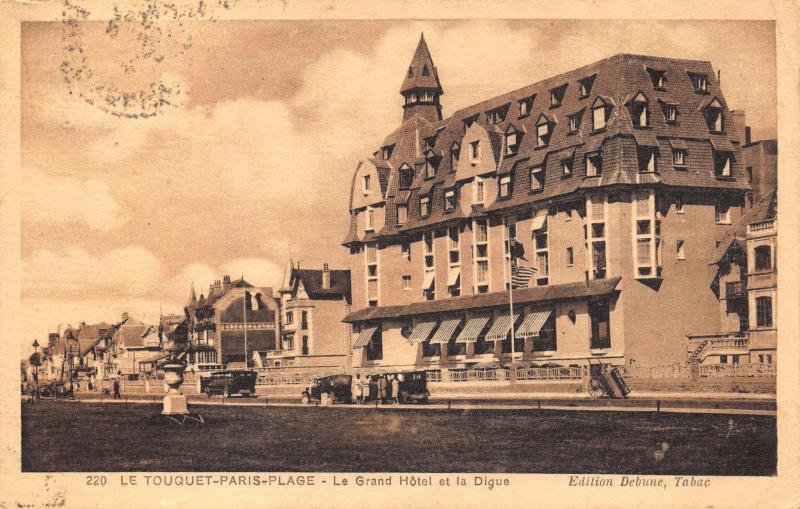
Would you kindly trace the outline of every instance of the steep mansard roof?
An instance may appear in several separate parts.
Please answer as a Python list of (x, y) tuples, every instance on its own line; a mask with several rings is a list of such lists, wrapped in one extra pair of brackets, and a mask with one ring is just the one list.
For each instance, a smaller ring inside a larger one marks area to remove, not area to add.
[(293, 282), (302, 281), (304, 288), (310, 299), (337, 299), (344, 298), (348, 303), (351, 302), (350, 270), (330, 270), (330, 288), (323, 288), (322, 279), (323, 270), (307, 269), (293, 269)]
[[(411, 117), (385, 139), (381, 147), (392, 147), (390, 158), (384, 162), (389, 171), (385, 197), (386, 224), (382, 231), (359, 237), (352, 208), (355, 175), (351, 192), (351, 224), (344, 244), (390, 235), (458, 218), (454, 213), (444, 213), (442, 205), (444, 190), (457, 184), (455, 169), (451, 167), (450, 151), (455, 143), (460, 143), (466, 130), (464, 121), (473, 117), (488, 132), (497, 174), (513, 173), (513, 191), (510, 199), (496, 201), (487, 210), (500, 211), (602, 186), (644, 183), (681, 187), (704, 187), (740, 190), (748, 189), (738, 146), (742, 143), (710, 62), (620, 54), (458, 110), (448, 118), (432, 123), (418, 116)], [(689, 171), (675, 171), (671, 164), (661, 165), (657, 175), (639, 175), (636, 167), (624, 163), (635, 156), (637, 144), (658, 147), (662, 158), (670, 154), (673, 143), (679, 146), (686, 144), (690, 150)], [(713, 175), (713, 148), (735, 151), (731, 178), (722, 180)], [(722, 105), (725, 134), (710, 133), (702, 108), (715, 99)], [(648, 128), (634, 127), (628, 106), (634, 98), (645, 99), (650, 113)], [(430, 150), (440, 161), (434, 178), (426, 179), (421, 175), (424, 164), (423, 145), (426, 138), (435, 140)], [(592, 106), (597, 100), (608, 104), (611, 110), (606, 129), (592, 131)], [(599, 151), (603, 157), (602, 177), (585, 177), (583, 155)], [(539, 193), (529, 194), (529, 168), (539, 165), (545, 166), (545, 185)], [(516, 155), (504, 156), (503, 135), (511, 127), (522, 136)], [(536, 147), (536, 126), (545, 120), (555, 126), (546, 147)], [(574, 155), (573, 175), (564, 179), (555, 169), (561, 156), (568, 152)], [(410, 190), (399, 190), (399, 169), (406, 166), (414, 169), (415, 177)], [(429, 217), (421, 219), (418, 212), (418, 195), (431, 193), (432, 210)], [(408, 221), (399, 229), (396, 223), (396, 203), (408, 202)], [(695, 92), (690, 74), (705, 74), (708, 83), (706, 93)], [(668, 104), (678, 106), (678, 123), (667, 124), (662, 108)], [(550, 90), (565, 86), (563, 99), (557, 107), (550, 106)], [(505, 119), (493, 125), (488, 122), (487, 113), (497, 109), (506, 109)], [(578, 132), (569, 133), (569, 116), (583, 112)], [(654, 86), (650, 71), (664, 72), (664, 87), (659, 89)], [(593, 82), (588, 96), (580, 97), (580, 81), (588, 78)], [(519, 101), (532, 99), (528, 115), (520, 116)]]
[(715, 252), (710, 265), (718, 264), (725, 256), (733, 244), (746, 238), (747, 228), (748, 225), (765, 221), (776, 218), (777, 214), (777, 193), (774, 189), (757, 202), (733, 225), (727, 230)]
[(439, 81), (437, 72), (423, 35), (422, 35), (414, 54), (405, 78), (399, 92), (403, 93), (417, 88), (432, 89), (443, 95), (443, 90)]

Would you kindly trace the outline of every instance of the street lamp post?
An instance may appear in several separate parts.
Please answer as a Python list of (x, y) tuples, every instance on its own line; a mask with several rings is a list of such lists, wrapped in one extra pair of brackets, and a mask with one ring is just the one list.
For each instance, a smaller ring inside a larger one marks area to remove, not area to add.
[(38, 377), (39, 367), (41, 363), (38, 352), (39, 344), (37, 339), (35, 339), (32, 345), (34, 349), (34, 353), (32, 357), (33, 362), (31, 363), (34, 367), (34, 400), (37, 400), (39, 397), (39, 384)]

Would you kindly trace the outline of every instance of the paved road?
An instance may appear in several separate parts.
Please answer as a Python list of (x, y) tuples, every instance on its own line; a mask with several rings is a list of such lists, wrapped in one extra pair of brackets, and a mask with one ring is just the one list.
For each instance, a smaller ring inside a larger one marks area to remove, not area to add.
[[(371, 403), (364, 406), (371, 408), (384, 409), (418, 409), (431, 410), (454, 409), (508, 409), (579, 410), (643, 412), (747, 414), (752, 415), (776, 415), (776, 400), (727, 397), (710, 398), (706, 397), (693, 399), (683, 396), (662, 398), (632, 398), (623, 400), (605, 399), (577, 399), (573, 398), (513, 399), (494, 400), (461, 398), (455, 399), (432, 399), (427, 405), (378, 405)], [(296, 398), (289, 399), (278, 397), (224, 398), (220, 396), (209, 398), (204, 395), (187, 395), (190, 405), (272, 406), (303, 406)], [(78, 393), (77, 400), (88, 402), (119, 403), (131, 402), (160, 404), (164, 395), (136, 393), (123, 394), (122, 400), (114, 400), (107, 395), (100, 397), (96, 394)], [(337, 404), (333, 408), (357, 408), (357, 405), (345, 405)]]

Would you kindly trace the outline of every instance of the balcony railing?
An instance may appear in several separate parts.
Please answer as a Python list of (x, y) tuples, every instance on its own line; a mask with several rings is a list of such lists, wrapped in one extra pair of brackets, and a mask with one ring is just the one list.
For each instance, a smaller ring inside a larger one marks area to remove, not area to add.
[(747, 225), (747, 232), (750, 233), (762, 232), (774, 228), (776, 220), (774, 218), (769, 220), (763, 221), (756, 223), (754, 223)]
[(747, 353), (749, 346), (749, 337), (744, 333), (721, 333), (719, 334), (697, 335), (689, 335), (688, 352), (689, 357), (701, 361), (714, 352)]
[(730, 299), (735, 298), (741, 298), (746, 297), (747, 292), (747, 288), (746, 281), (736, 281), (734, 282), (727, 282), (725, 286), (726, 291), (725, 292), (726, 298)]

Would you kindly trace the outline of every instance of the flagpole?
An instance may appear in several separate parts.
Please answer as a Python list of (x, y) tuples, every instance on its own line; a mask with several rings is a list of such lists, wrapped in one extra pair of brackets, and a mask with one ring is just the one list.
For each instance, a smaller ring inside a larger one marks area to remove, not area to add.
[(247, 327), (246, 306), (248, 298), (247, 293), (248, 293), (245, 289), (243, 296), (243, 305), (244, 327), (244, 349), (245, 365), (245, 369), (249, 368), (248, 367), (247, 349)]
[(513, 266), (512, 261), (514, 256), (511, 236), (509, 227), (506, 225), (506, 230), (508, 238), (509, 264), (509, 305), (511, 325), (511, 347), (512, 359), (511, 363), (512, 367), (512, 379), (516, 379), (515, 339), (515, 324), (513, 306)]

